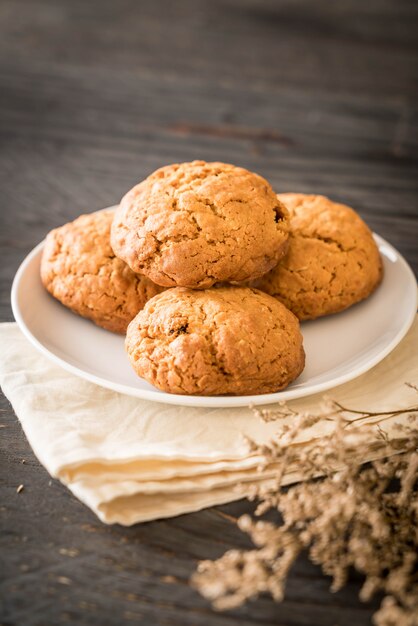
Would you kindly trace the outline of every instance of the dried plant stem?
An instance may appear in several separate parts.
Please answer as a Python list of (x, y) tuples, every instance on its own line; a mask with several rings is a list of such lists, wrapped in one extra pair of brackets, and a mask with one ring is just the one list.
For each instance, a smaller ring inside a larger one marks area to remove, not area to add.
[[(337, 412), (343, 413), (356, 414), (362, 416), (357, 419), (363, 419), (371, 417), (396, 416), (411, 413), (418, 412), (418, 406), (411, 407), (407, 408), (387, 411), (376, 412), (356, 410), (345, 407), (336, 401), (332, 401), (338, 410)], [(350, 422), (356, 421), (358, 420), (350, 420)]]
[[(418, 622), (418, 495), (417, 485), (418, 465), (418, 406), (379, 412), (352, 410), (337, 402), (328, 400), (324, 404), (323, 414), (314, 416), (297, 412), (282, 404), (277, 411), (257, 410), (257, 415), (265, 421), (279, 421), (292, 417), (292, 426), (283, 425), (276, 439), (262, 447), (249, 440), (250, 450), (264, 457), (263, 467), (272, 463), (278, 468), (273, 481), (253, 487), (250, 498), (259, 500), (254, 519), (246, 514), (236, 521), (240, 529), (249, 534), (255, 546), (251, 551), (231, 550), (218, 560), (201, 562), (191, 583), (220, 610), (233, 608), (262, 593), (270, 593), (276, 601), (283, 600), (288, 573), (301, 551), (307, 550), (311, 560), (320, 565), (324, 573), (332, 577), (331, 591), (338, 591), (345, 583), (351, 566), (366, 577), (359, 596), (366, 602), (377, 590), (385, 592), (385, 597), (374, 619), (376, 626), (416, 626)], [(348, 425), (369, 418), (402, 416), (408, 414), (407, 423), (399, 426), (394, 437), (390, 438), (380, 425), (364, 424), (347, 430)], [(303, 430), (310, 428), (322, 420), (335, 423), (330, 434), (321, 439), (294, 445)], [(282, 490), (283, 477), (293, 466), (302, 472), (303, 481)], [(273, 524), (256, 518), (273, 507), (280, 513), (281, 523)], [(362, 466), (364, 458), (380, 458)], [(348, 414), (361, 416), (349, 420)], [(410, 383), (409, 387), (418, 391), (416, 386)]]

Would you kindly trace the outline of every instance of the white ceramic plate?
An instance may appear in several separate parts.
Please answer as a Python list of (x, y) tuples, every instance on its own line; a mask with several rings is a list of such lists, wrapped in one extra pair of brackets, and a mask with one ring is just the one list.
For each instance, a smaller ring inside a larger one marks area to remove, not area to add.
[(163, 393), (134, 374), (124, 350), (124, 338), (107, 331), (72, 313), (47, 293), (40, 280), (40, 262), (44, 242), (40, 243), (24, 260), (15, 277), (12, 289), (12, 306), (15, 318), (22, 331), (37, 349), (68, 371), (99, 385), (139, 398), (178, 405), (214, 407), (230, 407), (266, 404), (300, 397), (323, 391), (357, 377), (381, 361), (402, 339), (411, 325), (417, 309), (417, 291), (415, 278), (409, 266), (399, 253), (379, 236), (374, 235), (384, 261), (384, 280), (373, 295), (365, 301), (341, 313), (302, 324), (307, 365), (301, 376), (285, 390), (276, 393), (250, 396), (188, 396)]

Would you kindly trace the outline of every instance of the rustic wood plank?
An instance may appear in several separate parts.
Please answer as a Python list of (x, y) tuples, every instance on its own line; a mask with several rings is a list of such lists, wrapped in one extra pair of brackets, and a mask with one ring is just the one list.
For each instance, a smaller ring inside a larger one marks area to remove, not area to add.
[[(298, 0), (179, 0), (173, 4), (162, 0), (100, 0), (3, 0), (0, 7), (0, 197), (0, 320), (12, 320), (9, 296), (12, 277), (24, 256), (53, 227), (80, 214), (117, 202), (126, 189), (162, 164), (196, 158), (219, 159), (243, 165), (266, 176), (278, 191), (297, 190), (324, 193), (355, 206), (374, 230), (392, 242), (418, 272), (417, 219), (418, 179), (417, 42), (418, 4), (404, 0), (342, 0), (338, 2)], [(0, 625), (83, 624), (114, 626), (125, 623), (227, 626), (237, 623), (292, 626), (369, 624), (378, 600), (363, 606), (357, 599), (361, 581), (354, 575), (343, 592), (329, 594), (329, 582), (305, 557), (298, 560), (290, 578), (286, 599), (281, 606), (264, 597), (232, 613), (218, 614), (186, 584), (198, 559), (216, 557), (229, 547), (244, 546), (246, 540), (220, 512), (236, 516), (252, 507), (244, 501), (173, 519), (126, 528), (104, 526), (60, 484), (50, 478), (33, 455), (5, 397), (0, 398), (0, 524)]]

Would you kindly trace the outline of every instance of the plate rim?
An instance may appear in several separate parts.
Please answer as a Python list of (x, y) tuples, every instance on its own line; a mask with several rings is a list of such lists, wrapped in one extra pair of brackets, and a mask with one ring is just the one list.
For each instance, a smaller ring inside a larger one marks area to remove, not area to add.
[(377, 233), (372, 234), (378, 246), (387, 246), (395, 255), (411, 281), (415, 286), (415, 293), (414, 304), (400, 329), (393, 339), (372, 358), (359, 367), (330, 381), (315, 384), (305, 389), (287, 389), (273, 393), (247, 396), (205, 396), (173, 394), (156, 390), (143, 390), (111, 381), (81, 369), (58, 356), (48, 349), (30, 330), (23, 319), (18, 302), (18, 291), (21, 280), (27, 268), (45, 245), (45, 239), (35, 246), (27, 255), (21, 263), (13, 279), (11, 291), (11, 301), (12, 311), (19, 328), (32, 345), (40, 352), (50, 360), (72, 374), (97, 385), (125, 395), (162, 404), (168, 404), (180, 406), (215, 408), (231, 408), (273, 404), (277, 402), (293, 400), (314, 395), (336, 387), (355, 379), (373, 368), (387, 356), (400, 342), (411, 327), (417, 313), (418, 295), (415, 276), (409, 264), (398, 250)]

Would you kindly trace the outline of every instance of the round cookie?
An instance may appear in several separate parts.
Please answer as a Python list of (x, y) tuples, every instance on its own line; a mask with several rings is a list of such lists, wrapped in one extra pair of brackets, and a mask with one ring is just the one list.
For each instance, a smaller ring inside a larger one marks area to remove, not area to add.
[(133, 271), (145, 274), (156, 283), (165, 286), (183, 286), (191, 288), (207, 288), (217, 282), (226, 281), (238, 283), (257, 278), (273, 268), (287, 251), (288, 221), (286, 211), (267, 181), (258, 175), (241, 168), (222, 163), (207, 163), (201, 160), (189, 163), (175, 164), (159, 169), (125, 195), (116, 213), (111, 232), (111, 242), (115, 253), (129, 265)]
[(93, 321), (98, 325), (115, 332), (124, 333), (130, 321), (151, 297), (162, 291), (162, 288), (152, 283), (147, 277), (134, 274), (123, 261), (116, 257), (110, 246), (110, 229), (114, 214), (113, 209), (80, 216), (72, 222), (51, 231), (47, 236), (41, 263), (41, 279), (47, 290), (64, 305), (76, 313)]
[(221, 287), (216, 289), (192, 290), (185, 288), (170, 289), (152, 298), (132, 321), (128, 328), (125, 344), (131, 364), (138, 375), (160, 389), (171, 393), (197, 395), (247, 395), (274, 392), (284, 388), (300, 374), (304, 366), (305, 357), (298, 320), (293, 314), (275, 299), (260, 291), (246, 287)]
[(341, 311), (369, 296), (381, 281), (383, 271), (380, 255), (370, 230), (356, 212), (347, 206), (333, 202), (324, 196), (295, 193), (278, 194), (279, 199), (286, 205), (290, 216), (290, 233), (288, 254), (272, 271), (253, 284), (278, 299), (301, 320), (312, 319)]

